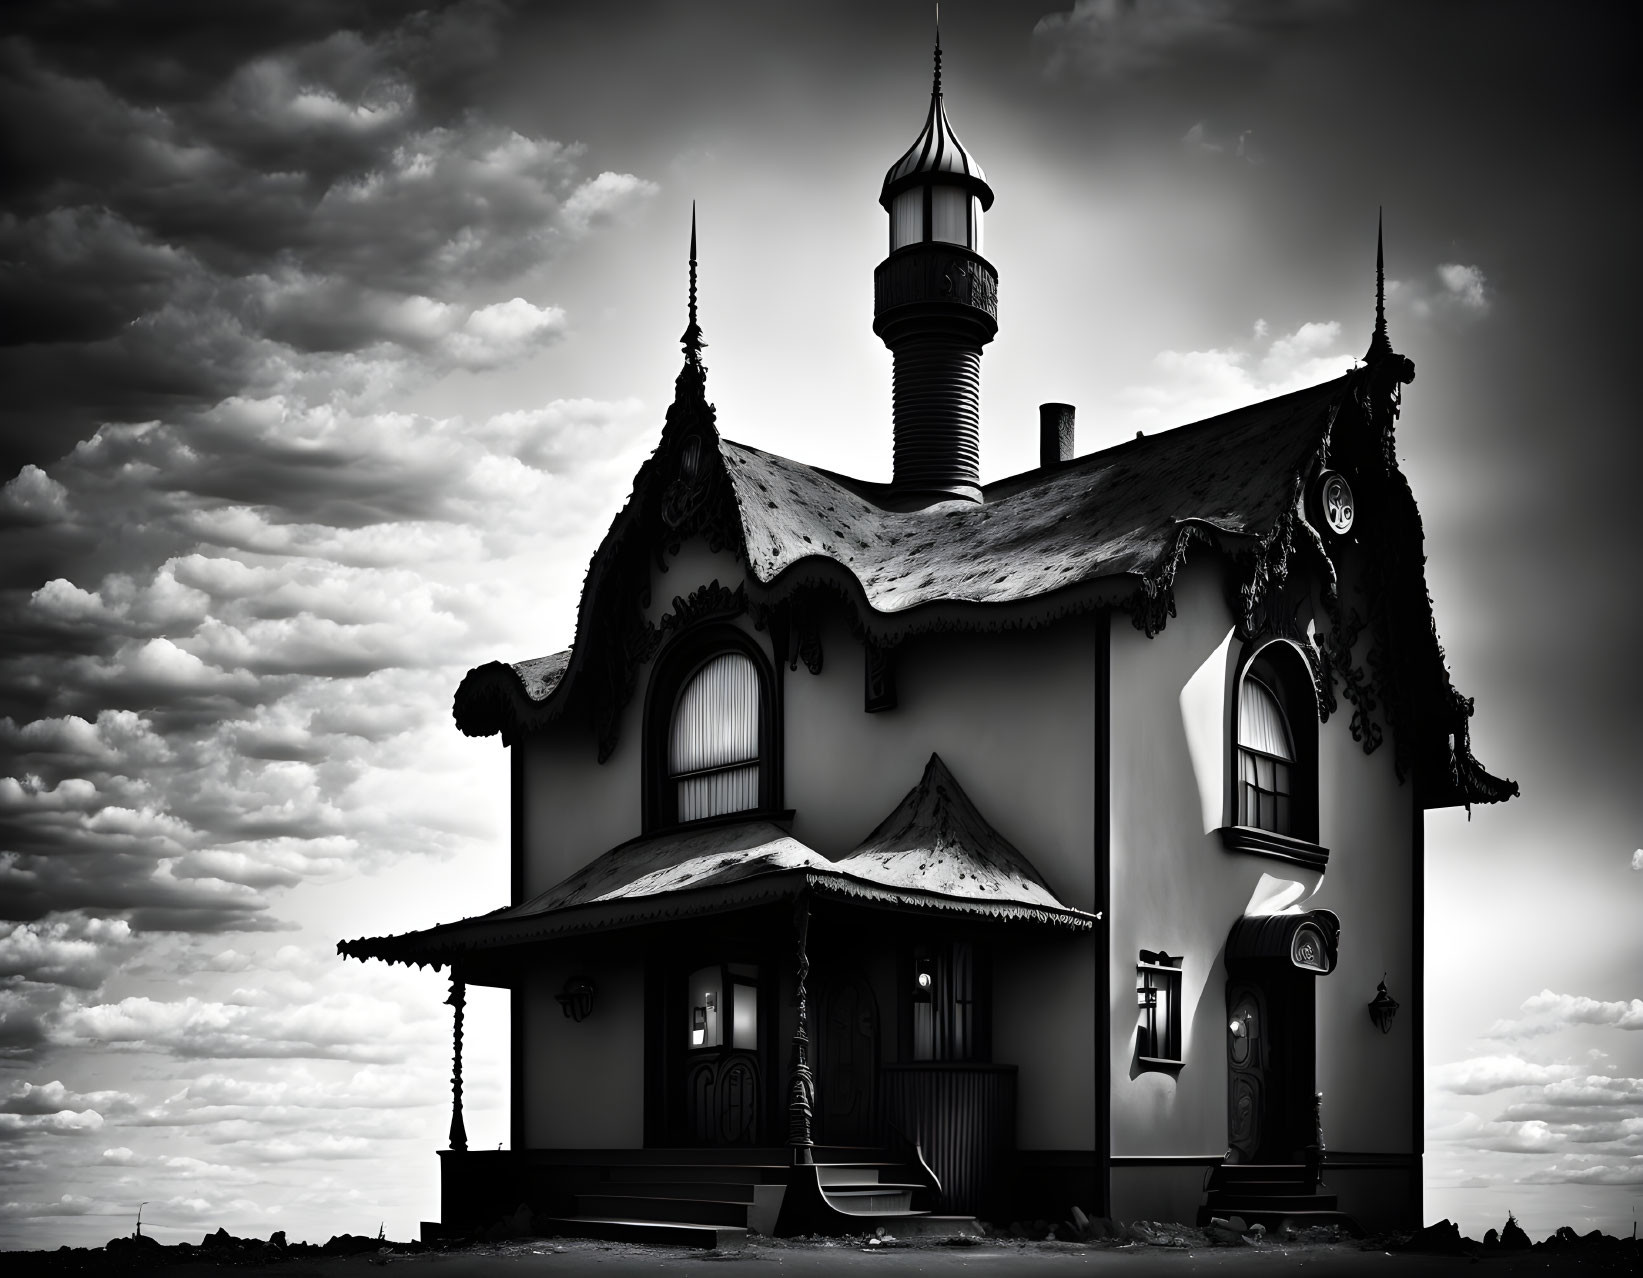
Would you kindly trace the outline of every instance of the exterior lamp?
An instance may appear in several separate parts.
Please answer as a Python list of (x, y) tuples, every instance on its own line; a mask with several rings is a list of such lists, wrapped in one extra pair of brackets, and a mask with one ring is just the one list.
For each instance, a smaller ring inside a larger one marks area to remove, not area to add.
[(591, 1014), (595, 992), (593, 984), (584, 977), (571, 977), (565, 984), (561, 992), (556, 996), (565, 1016), (579, 1023)]
[(1383, 1035), (1389, 1032), (1399, 1005), (1388, 992), (1383, 978), (1379, 983), (1375, 998), (1367, 1005), (1370, 1018)]

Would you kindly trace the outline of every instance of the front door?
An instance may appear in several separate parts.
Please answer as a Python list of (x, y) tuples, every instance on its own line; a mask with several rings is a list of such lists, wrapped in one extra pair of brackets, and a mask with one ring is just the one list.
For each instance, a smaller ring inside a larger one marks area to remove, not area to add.
[(878, 1066), (878, 1011), (874, 993), (865, 978), (859, 973), (832, 982), (822, 998), (816, 1103), (820, 1115), (818, 1138), (826, 1144), (849, 1146), (874, 1145), (878, 1143), (875, 1100)]
[(763, 1072), (761, 1059), (760, 968), (754, 964), (722, 963), (700, 967), (691, 973), (680, 996), (686, 1009), (682, 1047), (683, 1137), (688, 1144), (705, 1147), (757, 1144), (759, 1138)]
[(1295, 1163), (1304, 1161), (1306, 1147), (1314, 1141), (1315, 1031), (1315, 989), (1310, 972), (1272, 970), (1259, 978), (1229, 979), (1227, 989), (1228, 1025), (1228, 1113), (1230, 1161), (1241, 1163)]

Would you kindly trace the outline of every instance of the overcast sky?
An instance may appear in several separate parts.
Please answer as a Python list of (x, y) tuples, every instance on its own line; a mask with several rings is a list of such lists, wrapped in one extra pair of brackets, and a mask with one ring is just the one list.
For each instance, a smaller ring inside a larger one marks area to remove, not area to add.
[[(506, 902), (504, 752), (454, 731), (449, 697), (468, 666), (564, 648), (584, 567), (659, 429), (677, 364), (690, 200), (698, 200), (710, 394), (727, 437), (875, 479), (889, 475), (889, 357), (870, 330), (872, 270), (887, 246), (879, 183), (920, 126), (928, 95), (930, 15), (926, 4), (401, 4), (391, 0), (99, 3), (8, 5), (0, 56), (0, 716), (0, 1247), (97, 1244), (143, 1220), (156, 1237), (386, 1230), (402, 1238), (437, 1213), (437, 1149), (448, 1120), (449, 1017), (440, 976), (336, 959), (336, 939), (406, 930)], [(1563, 1223), (1626, 1232), (1643, 1190), (1643, 742), (1636, 677), (1639, 430), (1629, 384), (1639, 337), (1639, 123), (1620, 6), (1189, 1), (1051, 7), (949, 0), (943, 15), (949, 116), (997, 191), (986, 247), (1000, 274), (1000, 334), (984, 356), (983, 472), (992, 479), (1034, 464), (1037, 403), (1077, 403), (1080, 452), (1336, 375), (1369, 341), (1376, 206), (1385, 205), (1392, 341), (1418, 364), (1399, 431), (1400, 456), (1423, 512), (1436, 617), (1458, 687), (1478, 699), (1472, 743), (1486, 766), (1523, 783), (1517, 803), (1429, 817), (1428, 1210), (1479, 1236), (1513, 1209), (1534, 1234)], [(478, 1149), (506, 1138), (499, 1001), (476, 992), (467, 1126)]]

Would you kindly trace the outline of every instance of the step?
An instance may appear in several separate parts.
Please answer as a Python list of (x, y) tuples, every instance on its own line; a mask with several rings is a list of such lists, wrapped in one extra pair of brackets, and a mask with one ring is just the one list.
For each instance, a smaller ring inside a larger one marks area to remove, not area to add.
[(912, 1195), (917, 1186), (876, 1185), (857, 1188), (830, 1187), (823, 1190), (827, 1202), (839, 1211), (852, 1215), (869, 1216), (897, 1213), (911, 1213)]
[(703, 1164), (646, 1162), (603, 1165), (589, 1165), (589, 1169), (602, 1172), (607, 1180), (614, 1183), (667, 1182), (704, 1182), (718, 1184), (738, 1183), (742, 1185), (786, 1183), (790, 1164), (746, 1163), (719, 1163)]
[(1264, 1180), (1287, 1182), (1305, 1181), (1308, 1175), (1306, 1167), (1301, 1164), (1222, 1163), (1213, 1168), (1212, 1175), (1229, 1181)]
[(746, 1227), (749, 1202), (683, 1197), (651, 1197), (636, 1195), (593, 1193), (575, 1194), (576, 1214), (581, 1217), (669, 1221)]
[[(607, 1166), (660, 1164), (697, 1166), (707, 1164), (786, 1166), (791, 1164), (791, 1151), (786, 1147), (727, 1146), (698, 1148), (682, 1147), (551, 1149), (534, 1149), (527, 1152), (527, 1159), (533, 1165), (543, 1166), (558, 1165)], [(869, 1158), (883, 1158), (882, 1149), (869, 1152)]]
[(818, 1182), (825, 1187), (837, 1184), (848, 1184), (856, 1185), (878, 1183), (881, 1169), (889, 1170), (892, 1165), (871, 1163), (816, 1164)]
[(1210, 1189), (1206, 1204), (1219, 1216), (1226, 1216), (1227, 1212), (1264, 1211), (1333, 1211), (1342, 1201), (1334, 1194), (1252, 1194), (1230, 1189)]
[(612, 1241), (725, 1250), (738, 1250), (745, 1246), (747, 1230), (739, 1227), (670, 1220), (652, 1220), (612, 1217), (578, 1217), (550, 1219), (549, 1225), (557, 1235)]
[(743, 1181), (717, 1181), (686, 1179), (674, 1180), (630, 1179), (622, 1178), (585, 1186), (580, 1192), (584, 1194), (611, 1195), (667, 1199), (696, 1199), (743, 1203), (753, 1203), (760, 1188), (776, 1188)]

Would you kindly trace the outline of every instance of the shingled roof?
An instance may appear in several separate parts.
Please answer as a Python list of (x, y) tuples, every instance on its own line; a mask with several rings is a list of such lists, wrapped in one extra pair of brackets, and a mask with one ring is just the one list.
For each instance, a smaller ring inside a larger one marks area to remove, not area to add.
[(589, 566), (573, 649), (512, 666), (494, 662), (471, 671), (456, 694), (455, 720), (469, 735), (534, 731), (580, 702), (608, 755), (637, 670), (675, 624), (712, 601), (681, 599), (657, 627), (633, 603), (649, 590), (652, 569), (692, 535), (737, 555), (747, 568), (735, 600), (763, 623), (781, 623), (821, 591), (851, 610), (854, 629), (884, 648), (927, 630), (1033, 627), (1076, 612), (1118, 608), (1150, 635), (1172, 616), (1174, 578), (1193, 543), (1203, 543), (1228, 565), (1246, 639), (1261, 630), (1260, 610), (1297, 556), (1323, 581), (1326, 605), (1334, 606), (1335, 564), (1304, 512), (1304, 487), (1325, 463), (1350, 469), (1359, 498), (1376, 599), (1389, 604), (1367, 621), (1377, 645), (1370, 674), (1354, 668), (1350, 640), (1334, 657), (1321, 650), (1324, 712), (1333, 711), (1336, 676), (1355, 707), (1352, 732), (1372, 750), (1381, 737), (1375, 706), (1395, 725), (1399, 770), (1429, 773), (1422, 800), (1430, 806), (1501, 800), (1517, 787), (1482, 770), (1465, 744), (1471, 703), (1453, 690), (1435, 634), (1424, 579), (1419, 516), (1392, 449), (1392, 422), (1408, 360), (1389, 355), (1329, 382), (987, 485), (981, 502), (949, 501), (909, 511), (890, 486), (858, 480), (719, 438), (699, 363), (687, 363), (658, 448), (636, 476), (633, 492)]

